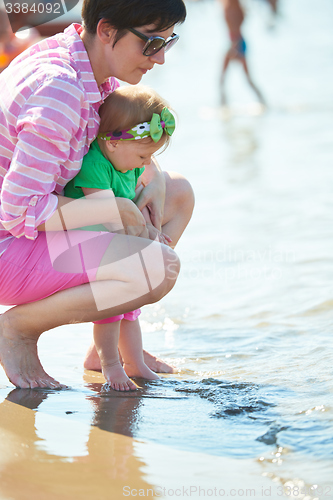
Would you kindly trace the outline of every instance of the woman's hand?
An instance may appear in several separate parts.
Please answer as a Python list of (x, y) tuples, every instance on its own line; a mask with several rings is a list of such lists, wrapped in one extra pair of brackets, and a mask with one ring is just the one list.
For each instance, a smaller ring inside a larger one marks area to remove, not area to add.
[(123, 198), (116, 198), (119, 211), (122, 222), (124, 233), (129, 235), (136, 236), (140, 236), (146, 225), (145, 219), (143, 215), (134, 202), (130, 200)]
[(142, 211), (145, 206), (149, 211), (151, 222), (158, 230), (161, 230), (164, 212), (165, 194), (166, 189), (164, 176), (154, 157), (151, 164), (146, 166), (145, 171), (142, 175), (142, 183), (144, 187), (137, 198), (136, 203), (138, 209)]

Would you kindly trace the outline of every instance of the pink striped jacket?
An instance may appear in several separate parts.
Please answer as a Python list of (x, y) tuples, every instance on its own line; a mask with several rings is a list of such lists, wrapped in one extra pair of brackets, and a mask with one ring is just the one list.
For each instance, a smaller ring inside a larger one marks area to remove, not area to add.
[(36, 239), (38, 232), (36, 227), (47, 220), (57, 208), (57, 198), (53, 193), (62, 194), (65, 184), (75, 176), (80, 169), (83, 157), (97, 134), (99, 125), (98, 109), (103, 101), (119, 84), (113, 77), (99, 87), (95, 80), (87, 52), (79, 35), (83, 28), (77, 24), (72, 24), (62, 33), (44, 40), (28, 49), (12, 62), (10, 66), (0, 74), (0, 257), (14, 238), (24, 236), (30, 239)]

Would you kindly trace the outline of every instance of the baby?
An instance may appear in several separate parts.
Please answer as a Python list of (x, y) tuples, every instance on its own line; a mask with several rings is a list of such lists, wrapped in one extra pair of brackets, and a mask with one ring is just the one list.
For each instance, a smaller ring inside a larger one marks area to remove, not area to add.
[[(150, 164), (153, 155), (159, 150), (166, 147), (175, 128), (175, 120), (166, 103), (158, 94), (151, 89), (143, 86), (127, 87), (120, 87), (107, 97), (99, 111), (101, 119), (99, 133), (83, 160), (81, 169), (77, 176), (68, 183), (65, 189), (65, 197), (78, 198), (106, 190), (112, 190), (114, 196), (131, 199), (134, 203), (143, 187), (141, 179), (145, 164)], [(140, 309), (118, 316), (94, 322), (94, 341), (101, 363), (102, 371), (107, 383), (112, 389), (122, 391), (135, 390), (138, 386), (128, 377), (138, 377), (151, 380), (160, 378), (144, 364), (141, 331), (138, 318)], [(171, 243), (171, 239), (165, 234), (154, 227), (149, 216), (149, 211), (146, 206), (142, 212), (144, 219), (140, 236), (153, 240), (157, 239), (166, 244)], [(108, 231), (107, 225), (87, 229)], [(123, 362), (121, 363), (118, 352), (118, 346)], [(121, 329), (120, 322), (126, 322)]]

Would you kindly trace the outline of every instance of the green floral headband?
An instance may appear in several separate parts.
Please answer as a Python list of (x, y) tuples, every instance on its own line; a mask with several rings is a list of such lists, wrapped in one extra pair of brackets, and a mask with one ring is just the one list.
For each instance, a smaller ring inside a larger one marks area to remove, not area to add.
[(136, 140), (148, 137), (151, 137), (156, 144), (161, 138), (163, 134), (163, 129), (170, 136), (172, 135), (175, 129), (175, 120), (173, 115), (167, 107), (162, 109), (161, 115), (154, 113), (150, 122), (146, 122), (139, 124), (128, 130), (117, 132), (100, 133), (97, 137), (104, 140)]

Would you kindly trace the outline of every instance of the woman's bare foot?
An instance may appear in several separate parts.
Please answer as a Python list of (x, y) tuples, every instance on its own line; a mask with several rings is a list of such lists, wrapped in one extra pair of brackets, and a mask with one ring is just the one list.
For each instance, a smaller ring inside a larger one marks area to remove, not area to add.
[(154, 372), (159, 373), (170, 373), (170, 374), (175, 372), (175, 368), (162, 360), (147, 352), (147, 351), (143, 350), (143, 355), (145, 364)]
[(133, 363), (125, 363), (124, 362), (123, 367), (126, 373), (129, 377), (135, 377), (144, 379), (149, 380), (158, 380), (160, 377), (154, 372), (144, 363), (137, 364)]
[(101, 368), (107, 385), (111, 388), (118, 391), (124, 391), (137, 390), (137, 385), (132, 381), (130, 379), (125, 372), (119, 360), (113, 363), (105, 365)]
[(66, 387), (48, 375), (44, 370), (39, 360), (37, 352), (37, 340), (25, 336), (16, 332), (11, 332), (3, 314), (0, 317), (0, 362), (4, 369), (7, 376), (11, 383), (20, 388), (49, 388), (56, 389)]

